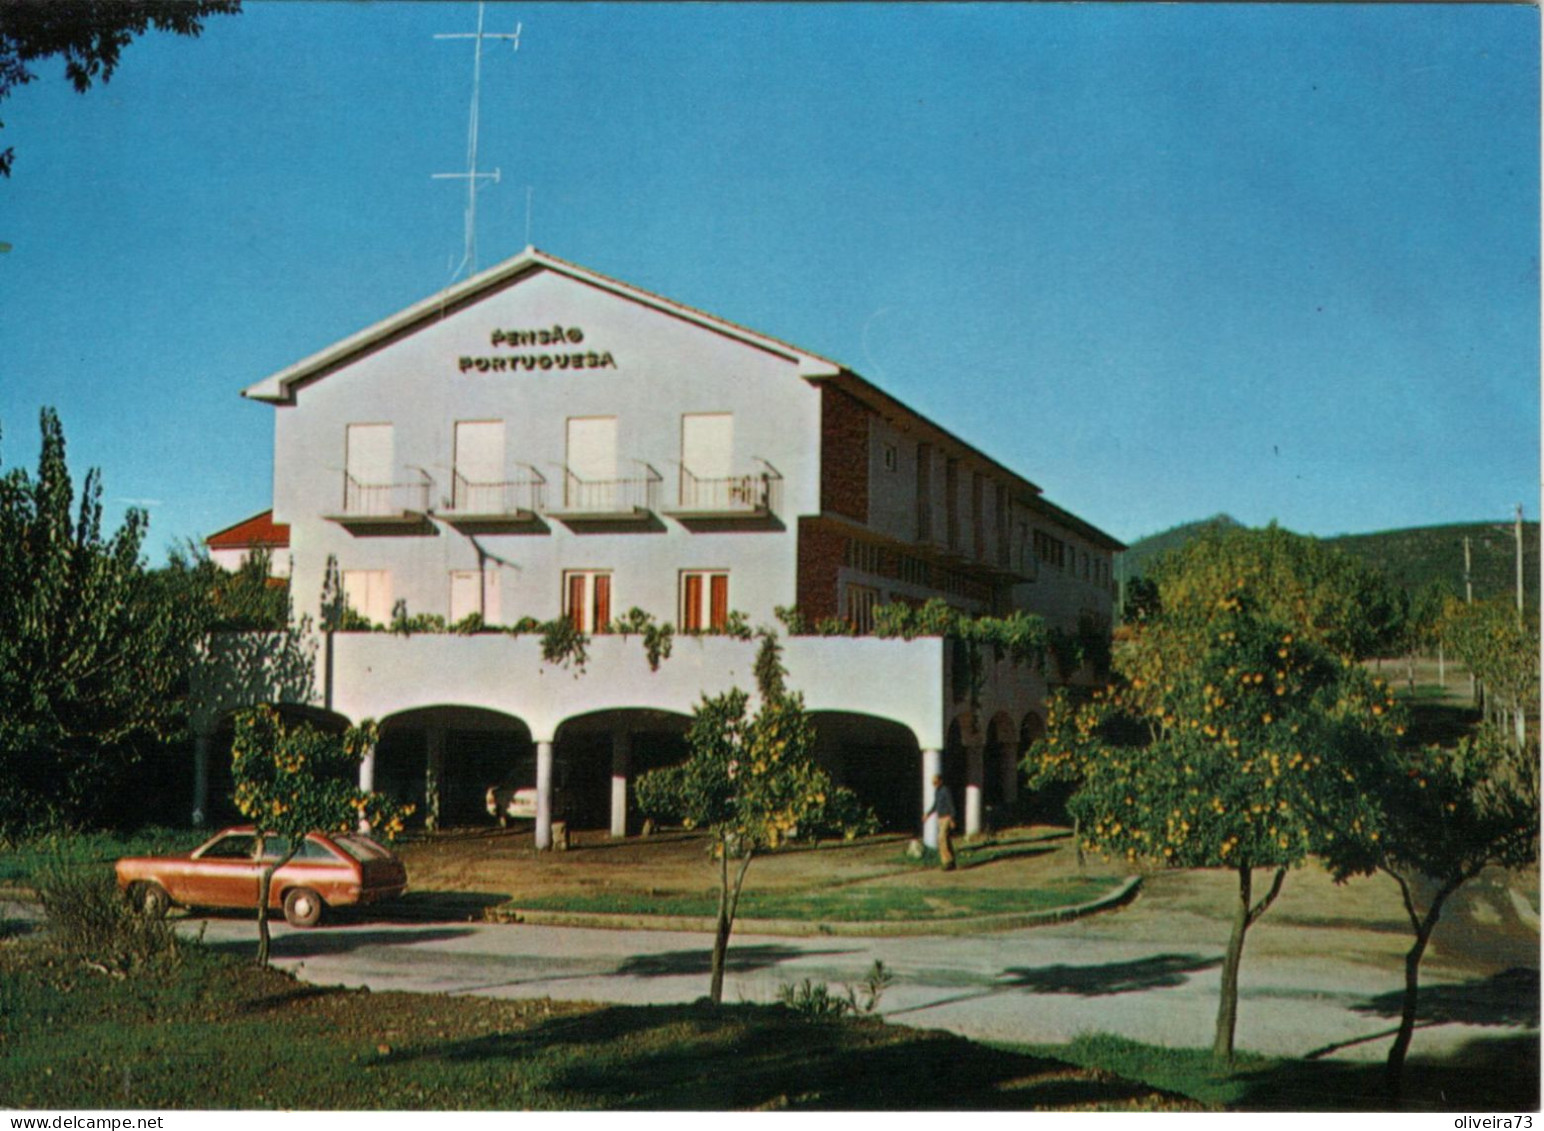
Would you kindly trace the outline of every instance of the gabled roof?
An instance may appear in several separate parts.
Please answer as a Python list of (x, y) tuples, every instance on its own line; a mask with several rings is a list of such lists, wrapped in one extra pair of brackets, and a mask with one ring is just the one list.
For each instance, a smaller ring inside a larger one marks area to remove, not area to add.
[(288, 524), (278, 524), (273, 521), (273, 513), (270, 509), (208, 536), (204, 544), (211, 549), (244, 549), (259, 546), (287, 548), (290, 543), (290, 528)]
[(811, 378), (835, 375), (842, 367), (835, 362), (696, 309), (575, 265), (530, 246), (515, 256), (332, 345), (243, 390), (243, 397), (275, 403), (291, 403), (296, 387), (321, 377), (407, 334), (441, 320), (539, 270), (547, 270), (632, 301), (796, 363), (799, 375)]
[[(947, 445), (969, 454), (1013, 484), (1022, 501), (1074, 529), (1097, 544), (1118, 552), (1125, 547), (1114, 538), (1044, 499), (1040, 487), (883, 391), (844, 365), (708, 313), (601, 274), (531, 247), (495, 266), (443, 290), (242, 390), (243, 397), (278, 404), (293, 403), (296, 390), (374, 351), (464, 309), (543, 269), (626, 299), (794, 363), (800, 376), (813, 382), (831, 382), (887, 417), (913, 420)], [(269, 511), (208, 538), (208, 546), (288, 545), (288, 527), (272, 523)], [(240, 537), (262, 519), (277, 533), (275, 541), (214, 541)]]

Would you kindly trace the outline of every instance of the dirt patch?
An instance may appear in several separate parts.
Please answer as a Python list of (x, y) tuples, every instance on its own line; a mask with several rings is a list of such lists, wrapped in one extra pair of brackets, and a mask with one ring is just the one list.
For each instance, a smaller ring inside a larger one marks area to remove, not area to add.
[[(614, 894), (665, 895), (712, 892), (718, 879), (705, 835), (672, 832), (649, 837), (612, 838), (603, 832), (578, 832), (568, 852), (536, 852), (529, 831), (459, 830), (409, 842), (398, 849), (407, 863), (415, 899), (462, 900), (471, 919), (496, 902)], [(960, 845), (960, 868), (946, 873), (907, 858), (905, 836), (884, 836), (779, 850), (754, 861), (746, 889), (760, 891), (832, 890), (848, 885), (912, 887), (945, 904), (958, 889), (1046, 889), (1072, 878), (1128, 875), (1115, 863), (1091, 855), (1080, 868), (1067, 829), (1037, 826), (1007, 830)], [(1321, 866), (1313, 862), (1290, 873), (1280, 898), (1250, 934), (1250, 952), (1263, 955), (1348, 954), (1380, 968), (1397, 968), (1411, 942), (1397, 885), (1381, 874), (1337, 884)], [(1488, 870), (1451, 900), (1426, 959), (1428, 969), (1480, 975), (1538, 964), (1538, 870), (1515, 873)], [(1096, 937), (1225, 942), (1236, 897), (1236, 877), (1222, 870), (1159, 871), (1145, 876), (1142, 894), (1130, 906), (1085, 920), (1081, 929)]]
[[(646, 895), (707, 892), (715, 889), (719, 874), (705, 835), (673, 832), (648, 837), (612, 838), (603, 832), (571, 833), (571, 848), (565, 852), (536, 852), (530, 831), (463, 830), (444, 833), (398, 846), (415, 892), (472, 892), (515, 900), (623, 892)], [(891, 884), (921, 889), (998, 888), (1036, 888), (1070, 876), (1122, 876), (1122, 869), (1092, 860), (1080, 871), (1064, 830), (1045, 826), (1007, 830), (959, 846), (960, 867), (947, 873), (906, 856), (908, 837), (891, 835), (786, 848), (756, 858), (746, 884), (760, 891), (827, 889), (853, 884)]]

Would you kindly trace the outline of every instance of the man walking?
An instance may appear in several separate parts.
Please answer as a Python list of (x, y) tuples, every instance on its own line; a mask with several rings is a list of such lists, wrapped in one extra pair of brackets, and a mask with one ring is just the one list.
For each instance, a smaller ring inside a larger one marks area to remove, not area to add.
[(938, 819), (938, 844), (942, 871), (954, 870), (956, 866), (952, 843), (952, 831), (956, 821), (956, 811), (950, 790), (943, 782), (941, 775), (934, 775), (932, 782), (935, 791), (932, 804), (923, 819), (936, 815)]

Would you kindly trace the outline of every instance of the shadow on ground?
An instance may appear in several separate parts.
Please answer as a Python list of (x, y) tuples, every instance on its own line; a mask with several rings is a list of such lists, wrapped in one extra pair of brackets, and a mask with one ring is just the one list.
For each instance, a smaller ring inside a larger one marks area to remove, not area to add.
[[(290, 959), (346, 953), (369, 947), (410, 945), (428, 942), (437, 942), (464, 937), (472, 933), (469, 928), (443, 928), (414, 931), (329, 930), (325, 927), (317, 930), (273, 935), (271, 942), (271, 956), (277, 959)], [(216, 952), (243, 954), (254, 952), (257, 944), (255, 920), (252, 937), (248, 939), (205, 942), (207, 948)]]
[(30, 934), (41, 929), (41, 924), (35, 919), (22, 919), (0, 918), (0, 940), (17, 937)]
[(995, 862), (1010, 859), (1022, 859), (1041, 856), (1056, 851), (1057, 845), (1040, 842), (1020, 842), (1007, 844), (985, 845), (979, 847), (963, 846), (957, 850), (958, 866), (960, 870), (968, 870)]
[(390, 923), (447, 922), (484, 921), (486, 909), (508, 903), (509, 895), (454, 891), (414, 891), (386, 904), (339, 913), (347, 921), (370, 921)]
[[(1406, 1064), (1404, 1110), (1458, 1111), (1539, 1111), (1539, 1038), (1535, 1035), (1477, 1039), (1466, 1043), (1456, 1054), (1437, 1060), (1413, 1056)], [(1384, 1089), (1384, 1063), (1319, 1060), (1280, 1061), (1268, 1069), (1239, 1074), (1242, 1093), (1232, 1108), (1257, 1111), (1392, 1110)]]
[[(1537, 1028), (1540, 1023), (1540, 974), (1537, 969), (1513, 968), (1484, 979), (1421, 988), (1418, 999), (1417, 1022), (1424, 1024), (1455, 1022), (1474, 1025), (1517, 1025)], [(1403, 1008), (1403, 992), (1396, 991), (1381, 995), (1355, 1007), (1357, 1011), (1382, 1017), (1399, 1018)]]
[(1001, 987), (1034, 993), (1106, 996), (1179, 986), (1188, 981), (1189, 975), (1221, 966), (1222, 957), (1207, 958), (1192, 954), (1166, 954), (1138, 960), (1089, 966), (1056, 965), (1036, 968), (1010, 968), (1004, 971)]
[[(664, 977), (682, 975), (706, 975), (711, 973), (712, 949), (692, 949), (633, 956), (617, 966), (616, 974), (643, 977)], [(852, 949), (814, 951), (775, 944), (749, 946), (731, 946), (726, 954), (725, 967), (727, 973), (746, 973), (769, 968), (785, 961), (806, 957), (832, 956), (853, 953)]]
[(391, 1054), (379, 1061), (382, 1066), (411, 1059), (518, 1064), (542, 1048), (566, 1045), (574, 1051), (544, 1083), (546, 1087), (569, 1094), (576, 1105), (611, 1110), (715, 1110), (774, 1109), (839, 1110), (973, 1110), (1132, 1106), (1199, 1109), (1141, 1084), (1093, 1074), (1050, 1059), (977, 1045), (952, 1035), (860, 1021), (836, 1022), (808, 1019), (787, 1011), (751, 1006), (716, 1008), (699, 1005), (602, 1010), (582, 1017), (555, 1019), (530, 1029)]
[(1055, 965), (1046, 967), (1005, 969), (999, 979), (980, 989), (911, 1007), (885, 1011), (886, 1017), (897, 1017), (1011, 992), (1031, 994), (1067, 994), (1090, 997), (1107, 996), (1180, 986), (1187, 982), (1191, 974), (1219, 967), (1223, 959), (1196, 955), (1165, 954), (1145, 959), (1088, 966)]
[(1406, 704), (1409, 715), (1404, 742), (1409, 748), (1431, 743), (1447, 747), (1455, 746), (1460, 739), (1471, 734), (1480, 717), (1480, 713), (1471, 707), (1451, 704), (1442, 704), (1416, 701)]

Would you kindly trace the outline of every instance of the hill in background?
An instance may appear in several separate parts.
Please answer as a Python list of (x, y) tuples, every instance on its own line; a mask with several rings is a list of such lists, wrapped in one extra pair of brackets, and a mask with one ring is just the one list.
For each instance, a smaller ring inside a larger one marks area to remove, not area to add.
[(1150, 574), (1152, 564), (1163, 554), (1175, 549), (1212, 530), (1244, 529), (1243, 524), (1226, 514), (1218, 514), (1209, 518), (1179, 525), (1143, 538), (1129, 546), (1122, 556), (1122, 571), (1126, 579)]
[[(1515, 591), (1515, 549), (1512, 524), (1499, 521), (1410, 528), (1364, 534), (1342, 535), (1320, 540), (1384, 571), (1395, 583), (1414, 593), (1434, 581), (1448, 585), (1456, 596), (1464, 596), (1464, 538), (1471, 539), (1471, 575), (1475, 599), (1510, 598)], [(1224, 513), (1204, 520), (1181, 525), (1135, 542), (1124, 554), (1123, 573), (1128, 578), (1147, 574), (1158, 557), (1212, 529), (1239, 528), (1243, 525)], [(1523, 523), (1525, 600), (1530, 608), (1538, 608), (1540, 571), (1540, 525), (1536, 522)]]

